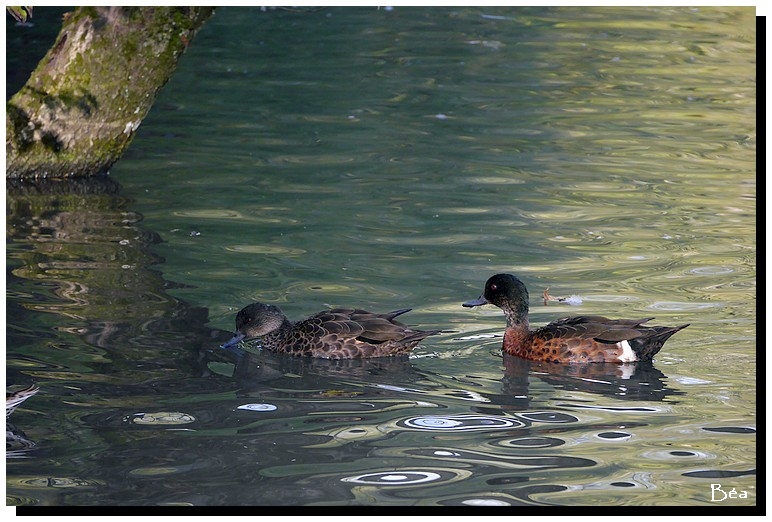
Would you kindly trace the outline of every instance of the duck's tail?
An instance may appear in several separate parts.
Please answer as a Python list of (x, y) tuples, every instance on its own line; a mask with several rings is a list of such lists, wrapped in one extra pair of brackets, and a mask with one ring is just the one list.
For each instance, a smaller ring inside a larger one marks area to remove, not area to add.
[(635, 352), (639, 361), (651, 361), (655, 355), (659, 352), (667, 340), (673, 335), (679, 331), (689, 326), (689, 323), (674, 327), (668, 327), (660, 326), (650, 327), (651, 331), (650, 335), (645, 335), (629, 341), (630, 345)]
[(391, 320), (395, 318), (412, 310), (412, 308), (405, 308), (407, 309), (402, 309), (394, 311), (389, 312), (385, 314), (389, 320)]

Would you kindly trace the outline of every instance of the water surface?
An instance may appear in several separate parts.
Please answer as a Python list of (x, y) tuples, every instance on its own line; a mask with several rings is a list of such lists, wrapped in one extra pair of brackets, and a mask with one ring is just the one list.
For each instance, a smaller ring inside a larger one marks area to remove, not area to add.
[[(341, 8), (294, 10), (223, 8), (202, 28), (125, 156), (101, 184), (7, 188), (7, 384), (42, 388), (8, 419), (29, 443), (7, 448), (7, 505), (449, 505), (756, 506), (756, 40), (753, 8)], [(504, 318), (495, 307), (468, 310), (459, 304), (479, 295), (487, 277), (498, 272), (515, 272), (530, 288), (531, 322), (537, 326), (569, 313), (654, 318), (653, 324), (691, 324), (670, 340), (652, 365), (543, 366), (500, 355)], [(380, 312), (412, 306), (405, 320), (417, 328), (445, 330), (421, 344), (409, 360), (304, 361), (253, 351), (237, 362), (218, 355), (216, 346), (230, 337), (237, 309), (255, 300), (276, 303), (294, 320), (330, 306), (355, 306)], [(580, 306), (542, 301), (544, 290), (555, 296), (579, 296)], [(717, 501), (711, 484), (746, 495)]]

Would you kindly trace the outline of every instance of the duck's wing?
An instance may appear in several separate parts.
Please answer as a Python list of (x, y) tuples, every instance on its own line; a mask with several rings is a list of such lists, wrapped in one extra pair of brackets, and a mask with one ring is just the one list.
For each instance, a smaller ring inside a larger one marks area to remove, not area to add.
[(621, 319), (611, 319), (601, 316), (587, 316), (569, 317), (557, 320), (535, 331), (539, 338), (547, 340), (557, 338), (591, 339), (599, 342), (612, 344), (626, 340), (631, 340), (642, 336), (650, 329), (642, 325), (654, 318), (648, 318), (631, 320)]
[(340, 340), (354, 339), (375, 344), (391, 341), (398, 341), (418, 339), (425, 337), (431, 333), (414, 330), (406, 325), (395, 320), (396, 317), (410, 311), (410, 309), (403, 309), (385, 313), (375, 313), (359, 309), (337, 308), (318, 313), (308, 319), (296, 324), (296, 328), (302, 330), (304, 334), (322, 338), (333, 336)]
[(413, 330), (406, 325), (393, 319), (411, 309), (405, 309), (382, 314), (378, 313), (374, 313), (358, 310), (351, 315), (351, 319), (359, 324), (363, 327), (363, 332), (357, 337), (362, 340), (373, 343), (379, 343), (391, 341), (403, 341), (413, 337), (420, 332)]
[(343, 339), (355, 338), (365, 332), (365, 327), (357, 321), (353, 320), (352, 315), (357, 311), (353, 309), (333, 309), (317, 313), (305, 320), (295, 323), (294, 328), (304, 335), (315, 338), (322, 338), (331, 334)]

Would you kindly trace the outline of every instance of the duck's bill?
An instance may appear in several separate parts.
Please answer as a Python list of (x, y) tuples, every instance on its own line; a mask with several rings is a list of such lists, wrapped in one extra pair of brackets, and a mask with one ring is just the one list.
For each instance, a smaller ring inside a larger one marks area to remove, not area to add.
[(236, 332), (232, 338), (228, 341), (220, 346), (220, 348), (226, 349), (231, 347), (237, 344), (245, 338), (245, 335), (241, 333), (237, 332)]
[(482, 296), (479, 297), (479, 298), (462, 303), (463, 308), (464, 307), (473, 307), (488, 304), (488, 301)]

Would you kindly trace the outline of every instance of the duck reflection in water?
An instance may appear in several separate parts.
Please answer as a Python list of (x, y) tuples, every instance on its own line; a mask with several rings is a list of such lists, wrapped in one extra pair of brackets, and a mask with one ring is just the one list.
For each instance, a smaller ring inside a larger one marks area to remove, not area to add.
[(330, 378), (340, 378), (351, 379), (362, 382), (390, 384), (390, 376), (399, 375), (401, 379), (415, 371), (407, 355), (386, 357), (342, 359), (327, 359), (312, 357), (291, 357), (266, 351), (254, 352), (246, 350), (235, 344), (207, 352), (206, 359), (210, 362), (223, 362), (232, 366), (231, 375), (245, 391), (261, 388), (270, 382), (275, 386), (275, 380), (290, 378), (297, 382), (297, 377), (307, 377), (305, 385), (313, 387), (315, 378), (325, 379), (328, 383)]
[(667, 377), (649, 361), (621, 365), (616, 363), (557, 364), (526, 360), (519, 357), (503, 354), (504, 375), (502, 381), (502, 395), (491, 399), (511, 411), (522, 411), (530, 408), (534, 397), (530, 390), (532, 380), (537, 379), (559, 390), (574, 391), (598, 395), (618, 401), (640, 401), (661, 402), (672, 396), (684, 395), (684, 392), (670, 388), (666, 384)]

